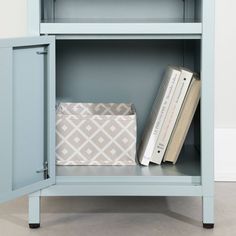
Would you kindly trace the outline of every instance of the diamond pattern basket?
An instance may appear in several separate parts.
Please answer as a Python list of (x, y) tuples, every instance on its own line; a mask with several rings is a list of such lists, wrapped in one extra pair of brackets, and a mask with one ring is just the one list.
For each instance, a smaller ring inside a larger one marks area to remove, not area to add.
[(56, 153), (57, 165), (136, 165), (135, 159), (136, 153), (136, 114), (133, 105), (123, 103), (119, 104), (113, 103), (60, 103), (57, 110), (56, 133)]

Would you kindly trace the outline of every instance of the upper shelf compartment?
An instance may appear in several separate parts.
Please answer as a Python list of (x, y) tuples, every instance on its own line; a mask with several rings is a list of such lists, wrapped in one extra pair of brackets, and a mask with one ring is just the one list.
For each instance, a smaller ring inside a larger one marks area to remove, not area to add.
[(147, 35), (164, 35), (193, 38), (197, 38), (201, 37), (202, 30), (201, 17), (201, 0), (114, 0), (41, 0), (41, 19), (40, 30), (41, 34), (72, 35)]

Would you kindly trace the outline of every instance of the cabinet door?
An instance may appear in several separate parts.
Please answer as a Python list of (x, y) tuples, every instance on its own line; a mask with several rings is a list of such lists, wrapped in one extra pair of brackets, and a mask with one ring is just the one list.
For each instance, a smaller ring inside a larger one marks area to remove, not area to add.
[(8, 39), (0, 40), (0, 141), (0, 202), (4, 201), (42, 189), (55, 183), (55, 37), (36, 37), (34, 38), (28, 38)]

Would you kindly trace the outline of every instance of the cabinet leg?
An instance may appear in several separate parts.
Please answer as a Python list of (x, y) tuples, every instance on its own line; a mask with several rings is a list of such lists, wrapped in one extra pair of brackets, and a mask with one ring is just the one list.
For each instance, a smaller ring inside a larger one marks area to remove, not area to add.
[(212, 197), (205, 197), (205, 195), (202, 199), (202, 204), (203, 208), (202, 213), (203, 211), (203, 228), (210, 229), (214, 228), (214, 198)]
[(30, 195), (29, 196), (29, 228), (35, 229), (40, 227), (40, 192), (37, 192)]

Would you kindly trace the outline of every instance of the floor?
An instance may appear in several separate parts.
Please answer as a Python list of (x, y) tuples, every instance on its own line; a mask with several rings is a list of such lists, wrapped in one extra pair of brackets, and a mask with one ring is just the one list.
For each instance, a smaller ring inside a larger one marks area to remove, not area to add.
[(0, 208), (0, 236), (42, 236), (65, 236), (90, 236), (94, 235), (99, 236), (150, 236), (154, 235), (169, 236), (173, 235), (176, 236), (199, 236), (203, 235), (232, 236), (236, 235), (236, 183), (216, 183), (215, 189), (216, 193), (216, 204), (215, 208), (216, 222), (215, 228), (212, 230), (203, 229), (201, 221), (201, 198), (173, 197), (101, 197), (97, 198), (87, 197), (70, 197), (66, 198), (60, 197), (42, 198), (42, 214), (41, 229), (29, 230), (27, 222), (27, 196), (1, 205)]

